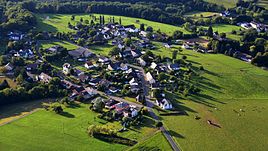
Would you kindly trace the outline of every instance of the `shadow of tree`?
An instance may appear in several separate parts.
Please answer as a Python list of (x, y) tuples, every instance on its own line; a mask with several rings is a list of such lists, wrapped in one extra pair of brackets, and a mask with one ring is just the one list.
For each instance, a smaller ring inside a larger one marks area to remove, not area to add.
[(68, 112), (63, 111), (63, 112), (59, 114), (61, 115), (68, 118), (75, 118), (75, 115), (72, 114)]
[(171, 136), (179, 138), (184, 138), (182, 139), (186, 138), (182, 135), (172, 130), (167, 131), (169, 132)]

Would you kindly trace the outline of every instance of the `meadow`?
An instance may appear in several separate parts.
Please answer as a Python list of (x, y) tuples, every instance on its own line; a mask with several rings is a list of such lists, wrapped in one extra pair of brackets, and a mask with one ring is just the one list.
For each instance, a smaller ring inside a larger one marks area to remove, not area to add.
[[(129, 147), (124, 145), (107, 143), (97, 139), (89, 137), (86, 131), (87, 127), (92, 124), (98, 125), (102, 125), (104, 124), (108, 127), (116, 129), (120, 129), (121, 125), (117, 122), (110, 123), (100, 119), (96, 117), (97, 114), (89, 110), (87, 104), (80, 104), (73, 107), (64, 109), (63, 115), (58, 115), (53, 112), (49, 112), (44, 110), (40, 110), (28, 116), (0, 127), (0, 150), (25, 150), (29, 151), (34, 150), (99, 150), (124, 150)], [(126, 132), (119, 134), (120, 136), (140, 141), (148, 136), (150, 136), (156, 132), (156, 128), (153, 128), (154, 121), (149, 118), (145, 118), (145, 124), (140, 127), (133, 127)]]
[[(174, 104), (178, 104), (180, 109), (186, 111), (187, 116), (169, 116), (161, 117), (165, 125), (170, 131), (172, 135), (181, 148), (188, 151), (203, 150), (265, 150), (268, 146), (268, 131), (267, 127), (268, 119), (268, 72), (250, 64), (221, 54), (202, 54), (189, 50), (185, 50), (179, 53), (178, 57), (187, 56), (187, 60), (192, 63), (195, 67), (203, 66), (205, 70), (201, 74), (203, 78), (198, 78), (196, 83), (192, 83), (201, 89), (201, 94), (196, 96), (192, 96), (185, 98), (177, 93), (167, 95)], [(87, 148), (98, 149), (101, 145), (102, 149), (123, 150), (128, 148), (125, 146), (105, 143), (88, 137), (85, 133), (85, 129), (89, 123), (99, 123), (94, 120), (94, 113), (90, 112), (82, 104), (82, 108), (67, 109), (67, 111), (75, 116), (75, 118), (69, 118), (57, 115), (42, 110), (32, 115), (7, 125), (0, 128), (0, 148), (3, 147), (14, 150), (22, 146), (15, 146), (18, 144), (24, 144), (22, 150), (33, 150), (39, 147), (45, 150), (51, 149), (56, 150), (62, 147), (66, 150), (78, 147), (81, 151)], [(39, 30), (60, 31), (72, 31), (66, 27), (70, 19), (71, 15), (38, 15), (39, 19)], [(147, 140), (143, 141), (132, 148), (136, 150), (153, 147), (156, 144), (160, 145), (158, 148), (162, 148), (157, 140), (163, 140), (163, 136), (158, 134)], [(171, 57), (173, 49), (178, 49), (178, 45), (170, 49), (164, 48), (161, 43), (154, 42), (158, 49), (151, 51), (158, 55)], [(139, 132), (132, 131), (125, 133), (131, 138), (141, 138), (156, 130), (146, 127), (138, 130)], [(155, 29), (160, 28), (161, 31), (170, 33), (182, 28), (164, 24), (147, 21)], [(241, 27), (229, 25), (213, 25), (214, 31), (230, 33), (233, 30), (239, 30)], [(94, 52), (107, 56), (110, 45), (104, 47), (100, 46), (90, 47)], [(135, 18), (122, 17), (122, 24), (128, 24), (132, 23), (137, 25)], [(76, 21), (82, 17), (86, 19), (89, 15), (76, 15)], [(218, 126), (207, 125), (207, 120), (214, 122)], [(50, 20), (44, 20), (45, 16), (50, 16)], [(202, 119), (196, 120), (194, 116), (198, 116)], [(111, 126), (117, 127), (117, 124), (111, 123)], [(147, 20), (137, 19), (142, 23)]]
[[(171, 101), (179, 106), (180, 110), (184, 110), (189, 115), (185, 116), (164, 116), (162, 118), (167, 128), (174, 133), (173, 137), (175, 138), (181, 148), (188, 151), (203, 150), (263, 150), (268, 147), (266, 142), (268, 142), (268, 131), (265, 123), (268, 123), (268, 101), (268, 72), (263, 70), (248, 63), (220, 54), (203, 54), (191, 51), (192, 50), (185, 50), (179, 54), (178, 58), (181, 58), (184, 54), (192, 64), (197, 67), (201, 65), (204, 67), (205, 71), (201, 73), (202, 78), (198, 79), (196, 83), (192, 83), (201, 89), (201, 94), (185, 98), (178, 94), (168, 94)], [(159, 44), (158, 49), (154, 51), (155, 54), (172, 57), (172, 49), (166, 49)], [(213, 122), (218, 126), (214, 126), (207, 124), (207, 119)], [(196, 120), (195, 115), (201, 118), (200, 120)], [(178, 49), (175, 45), (173, 49)]]
[(43, 49), (47, 49), (53, 46), (58, 45), (63, 47), (69, 50), (73, 50), (78, 48), (79, 47), (69, 42), (65, 41), (59, 41), (61, 40), (56, 41), (52, 41), (46, 40), (48, 41), (39, 41), (41, 42), (41, 46)]
[(205, 0), (206, 2), (215, 3), (215, 4), (224, 6), (226, 8), (232, 8), (236, 6), (237, 0)]
[[(38, 19), (37, 30), (40, 31), (44, 31), (57, 32), (55, 31), (64, 32), (70, 32), (74, 31), (70, 29), (68, 27), (68, 22), (72, 23), (70, 24), (76, 24), (79, 20), (80, 22), (80, 18), (83, 18), (83, 20), (87, 20), (88, 18), (89, 22), (92, 19), (89, 14), (85, 14), (75, 15), (76, 16), (74, 21), (71, 21), (71, 14), (65, 15), (67, 14), (39, 14), (37, 15), (36, 15)], [(115, 22), (119, 22), (119, 18), (121, 17), (122, 23), (124, 25), (129, 25), (134, 24), (138, 29), (142, 23), (145, 24), (145, 29), (148, 25), (149, 26), (153, 27), (154, 31), (159, 29), (163, 32), (168, 33), (166, 34), (171, 34), (175, 31), (178, 30), (182, 31), (187, 34), (188, 33), (190, 33), (184, 29), (184, 28), (176, 26), (169, 25), (167, 24), (150, 21), (144, 19), (128, 17), (120, 16), (107, 15), (101, 14), (105, 16), (105, 18), (106, 22), (110, 22), (109, 21), (110, 16), (115, 18)], [(100, 14), (99, 14), (95, 14), (96, 18), (98, 18)], [(96, 22), (99, 23), (98, 19)]]

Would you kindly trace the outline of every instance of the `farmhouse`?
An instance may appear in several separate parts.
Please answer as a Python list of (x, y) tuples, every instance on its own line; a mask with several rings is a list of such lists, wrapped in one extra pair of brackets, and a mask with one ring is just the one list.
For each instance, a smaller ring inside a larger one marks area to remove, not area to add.
[(93, 53), (91, 53), (88, 49), (81, 47), (77, 48), (77, 49), (72, 51), (68, 51), (68, 54), (74, 58), (75, 59), (81, 58), (85, 58), (89, 57), (93, 55)]
[(167, 110), (172, 109), (172, 105), (171, 102), (164, 98), (162, 99), (158, 99), (156, 100), (156, 104), (163, 109)]
[(155, 83), (156, 82), (154, 78), (153, 77), (149, 71), (146, 75), (146, 81), (147, 81), (151, 84)]
[(49, 83), (52, 78), (52, 77), (42, 72), (39, 76), (40, 81), (45, 83)]

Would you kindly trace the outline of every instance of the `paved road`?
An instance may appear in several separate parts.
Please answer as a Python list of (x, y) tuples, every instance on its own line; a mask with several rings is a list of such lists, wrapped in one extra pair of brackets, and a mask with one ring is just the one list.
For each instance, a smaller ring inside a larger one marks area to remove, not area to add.
[[(150, 101), (149, 88), (149, 86), (145, 79), (146, 75), (144, 69), (138, 66), (133, 65), (129, 64), (126, 64), (129, 66), (136, 69), (140, 70), (141, 74), (142, 72), (143, 78), (141, 78), (144, 92), (144, 94), (146, 97), (146, 106), (148, 107), (149, 113), (155, 120), (159, 120), (159, 118), (154, 112), (152, 108), (153, 108), (154, 104), (154, 103)], [(170, 134), (166, 129), (164, 126), (160, 128), (160, 129), (168, 141), (174, 151), (180, 151), (180, 149)]]

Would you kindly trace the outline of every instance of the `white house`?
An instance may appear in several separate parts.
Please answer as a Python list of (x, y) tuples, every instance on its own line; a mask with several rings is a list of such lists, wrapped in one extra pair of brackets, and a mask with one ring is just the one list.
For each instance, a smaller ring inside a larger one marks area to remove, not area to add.
[(146, 66), (146, 62), (141, 58), (137, 58), (138, 63), (142, 66)]
[(69, 63), (65, 63), (63, 66), (63, 70), (62, 70), (65, 75), (70, 74), (71, 66)]
[(90, 69), (94, 68), (94, 64), (90, 61), (87, 61), (84, 66), (86, 67), (84, 68)]
[(146, 81), (147, 81), (151, 84), (155, 83), (156, 82), (154, 78), (153, 77), (149, 71), (146, 75)]
[(156, 100), (156, 104), (163, 109), (167, 110), (172, 109), (172, 105), (171, 102), (164, 98), (165, 99), (162, 99)]
[(154, 62), (152, 62), (150, 66), (150, 68), (155, 69), (157, 66), (158, 65)]
[(188, 44), (184, 43), (182, 46), (182, 48), (186, 49), (190, 49), (190, 46)]
[(4, 66), (7, 71), (11, 71), (15, 68), (14, 67), (11, 63), (9, 63)]

